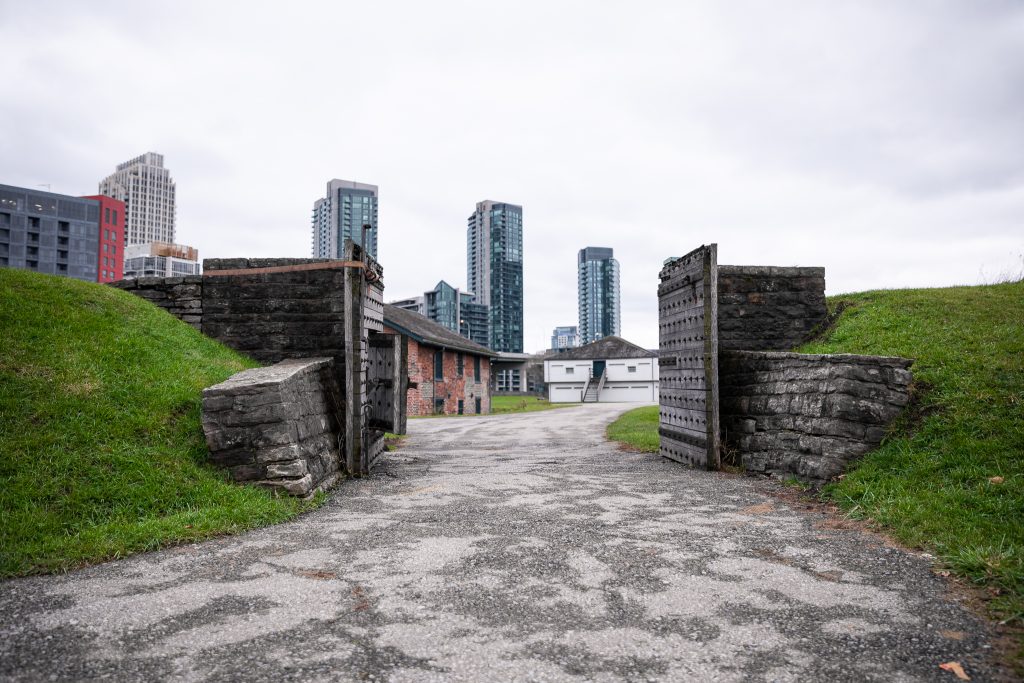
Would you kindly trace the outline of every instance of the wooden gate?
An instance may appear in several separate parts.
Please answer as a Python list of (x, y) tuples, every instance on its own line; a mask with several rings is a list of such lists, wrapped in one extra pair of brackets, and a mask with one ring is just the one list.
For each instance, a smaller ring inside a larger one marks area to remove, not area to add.
[(406, 337), (401, 335), (370, 332), (369, 339), (367, 374), (367, 423), (370, 428), (404, 435), (406, 427), (405, 397), (408, 387), (407, 363), (408, 359), (408, 342)]
[(346, 352), (345, 393), (345, 441), (346, 469), (350, 476), (366, 476), (384, 451), (384, 432), (404, 434), (406, 426), (407, 356), (407, 341), (399, 335), (383, 334), (383, 295), (382, 268), (358, 245), (349, 240), (346, 244), (346, 259), (365, 263), (364, 268), (345, 270), (345, 310), (344, 339)]
[(717, 244), (703, 246), (667, 264), (659, 274), (659, 369), (660, 373), (659, 418), (660, 452), (662, 456), (703, 469), (718, 469), (720, 465), (719, 409), (718, 396)]

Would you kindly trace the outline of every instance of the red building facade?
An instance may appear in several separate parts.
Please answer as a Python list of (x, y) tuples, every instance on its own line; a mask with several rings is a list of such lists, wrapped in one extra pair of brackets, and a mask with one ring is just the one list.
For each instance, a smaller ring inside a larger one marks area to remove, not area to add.
[(386, 332), (400, 333), (408, 337), (408, 369), (410, 386), (407, 396), (407, 415), (456, 414), (486, 414), (490, 412), (490, 360), (495, 354), (489, 350), (418, 314), (388, 305), (385, 309), (384, 324)]
[(97, 282), (104, 283), (122, 279), (123, 272), (125, 240), (124, 236), (125, 206), (123, 202), (103, 195), (85, 197), (96, 200), (100, 202), (99, 243), (97, 258), (98, 271)]

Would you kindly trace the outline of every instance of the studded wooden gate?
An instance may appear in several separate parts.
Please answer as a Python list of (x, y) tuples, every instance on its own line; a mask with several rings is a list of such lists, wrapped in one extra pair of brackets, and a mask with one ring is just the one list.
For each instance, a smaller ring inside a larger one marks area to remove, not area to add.
[(660, 452), (662, 456), (703, 469), (718, 469), (720, 465), (719, 411), (718, 398), (717, 244), (710, 244), (699, 248), (667, 264), (659, 274), (659, 367), (660, 373), (659, 418)]

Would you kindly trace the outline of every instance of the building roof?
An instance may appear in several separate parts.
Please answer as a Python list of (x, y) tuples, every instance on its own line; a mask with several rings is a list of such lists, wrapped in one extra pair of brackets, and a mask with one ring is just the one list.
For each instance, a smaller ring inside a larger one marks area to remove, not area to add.
[(494, 357), (496, 353), (468, 339), (416, 312), (400, 308), (389, 304), (384, 304), (384, 324), (404, 334), (421, 343), (483, 356)]
[(657, 357), (657, 353), (645, 349), (617, 336), (608, 336), (583, 346), (564, 351), (553, 357), (545, 360), (592, 360), (642, 358)]

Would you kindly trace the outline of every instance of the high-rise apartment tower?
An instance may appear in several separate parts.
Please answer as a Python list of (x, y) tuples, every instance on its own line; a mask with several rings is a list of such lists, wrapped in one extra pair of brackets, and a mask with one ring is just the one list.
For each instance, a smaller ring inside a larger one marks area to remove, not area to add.
[(164, 168), (164, 159), (162, 154), (149, 152), (117, 165), (115, 173), (99, 182), (99, 194), (122, 201), (125, 205), (125, 245), (153, 242), (173, 243), (175, 239), (176, 209), (176, 188), (168, 169)]
[(605, 337), (620, 334), (621, 321), (619, 263), (613, 257), (613, 248), (587, 247), (578, 252), (579, 340), (584, 345)]
[(487, 200), (477, 203), (475, 212), (468, 218), (467, 241), (467, 288), (475, 293), (476, 303), (489, 306), (489, 346), (493, 351), (523, 353), (523, 269), (522, 210), (521, 206)]
[[(365, 248), (373, 258), (377, 259), (378, 186), (339, 179), (328, 181), (326, 197), (318, 200), (314, 203), (312, 219), (312, 257), (335, 259), (343, 258), (345, 240), (349, 239)], [(364, 225), (369, 225), (366, 245), (362, 244)]]

